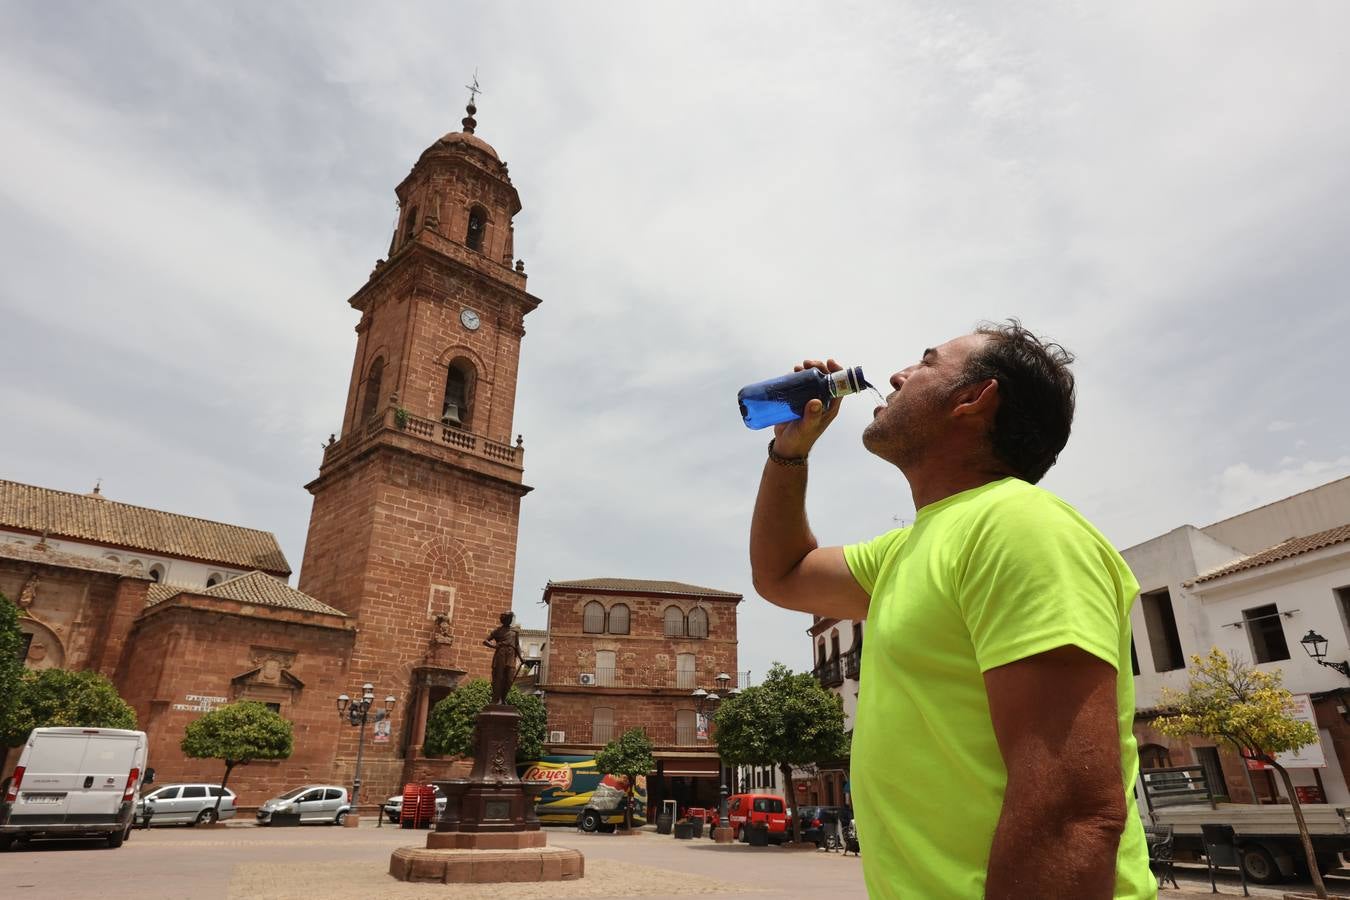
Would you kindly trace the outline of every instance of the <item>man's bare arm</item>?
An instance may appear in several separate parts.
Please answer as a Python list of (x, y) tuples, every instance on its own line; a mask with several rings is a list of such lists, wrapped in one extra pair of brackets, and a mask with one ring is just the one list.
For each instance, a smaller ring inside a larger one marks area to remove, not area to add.
[(1104, 661), (1070, 644), (984, 673), (993, 726), (1009, 777), (987, 871), (986, 899), (997, 900), (1060, 896), (1089, 900), (1109, 900), (1113, 895), (1118, 844), (1125, 825), (1127, 810), (1121, 768), (1115, 669)]
[[(839, 547), (820, 548), (808, 524), (805, 508), (807, 466), (784, 466), (768, 460), (764, 467), (751, 525), (750, 556), (755, 591), (775, 605), (825, 616), (861, 620), (866, 618), (870, 597), (855, 580)], [(828, 411), (815, 399), (808, 406), (800, 427), (806, 436), (798, 433), (797, 423), (780, 430), (775, 451), (786, 456), (803, 456), (837, 412), (837, 400)]]

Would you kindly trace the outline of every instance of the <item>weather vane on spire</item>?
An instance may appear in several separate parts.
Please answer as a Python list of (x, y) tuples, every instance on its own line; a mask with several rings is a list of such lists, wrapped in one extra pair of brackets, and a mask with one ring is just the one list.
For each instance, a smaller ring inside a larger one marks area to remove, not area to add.
[(477, 73), (477, 69), (475, 68), (472, 84), (464, 86), (471, 91), (470, 100), (466, 108), (467, 115), (462, 121), (464, 133), (473, 134), (477, 124), (474, 116), (477, 110), (476, 105), (476, 94), (482, 92), (478, 85)]

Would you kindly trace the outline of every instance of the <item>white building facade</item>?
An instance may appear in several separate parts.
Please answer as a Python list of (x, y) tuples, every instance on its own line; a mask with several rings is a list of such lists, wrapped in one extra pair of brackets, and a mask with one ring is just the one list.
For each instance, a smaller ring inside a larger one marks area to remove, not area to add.
[(1349, 803), (1350, 795), (1344, 773), (1350, 764), (1350, 677), (1313, 659), (1302, 642), (1311, 633), (1326, 639), (1326, 662), (1350, 661), (1350, 478), (1345, 478), (1202, 528), (1184, 526), (1121, 552), (1140, 583), (1140, 596), (1132, 611), (1137, 734), (1142, 766), (1201, 765), (1218, 791), (1236, 801), (1278, 802), (1284, 791), (1269, 771), (1251, 769), (1229, 749), (1203, 738), (1180, 741), (1162, 736), (1152, 725), (1161, 705), (1163, 687), (1185, 690), (1194, 655), (1206, 655), (1214, 646), (1263, 670), (1279, 670), (1290, 692), (1308, 696), (1322, 740), (1304, 755), (1325, 765), (1289, 769), (1297, 790), (1312, 802)]

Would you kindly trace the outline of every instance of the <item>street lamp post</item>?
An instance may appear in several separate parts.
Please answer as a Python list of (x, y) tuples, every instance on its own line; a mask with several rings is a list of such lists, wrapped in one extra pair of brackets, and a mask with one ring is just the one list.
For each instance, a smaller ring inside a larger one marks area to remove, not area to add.
[(1300, 642), (1310, 657), (1320, 665), (1336, 670), (1346, 677), (1350, 679), (1350, 661), (1329, 662), (1325, 660), (1328, 644), (1327, 639), (1311, 629)]
[[(351, 798), (352, 818), (359, 818), (359, 793), (361, 785), (361, 769), (363, 760), (364, 738), (367, 723), (371, 720), (371, 708), (375, 700), (373, 683), (365, 683), (362, 687), (362, 693), (359, 699), (353, 700), (346, 694), (340, 694), (337, 700), (337, 709), (340, 718), (346, 718), (352, 727), (358, 728), (358, 749)], [(384, 708), (375, 710), (372, 720), (379, 722), (392, 715), (392, 710), (397, 698), (389, 694), (384, 700)]]
[[(739, 688), (730, 688), (731, 676), (723, 671), (714, 678), (717, 692), (709, 692), (702, 688), (697, 689), (691, 694), (696, 703), (697, 714), (700, 718), (704, 717), (705, 711), (714, 709), (724, 697), (739, 693)], [(718, 759), (719, 803), (718, 808), (718, 826), (715, 831), (725, 829), (728, 819), (728, 788), (719, 748)]]

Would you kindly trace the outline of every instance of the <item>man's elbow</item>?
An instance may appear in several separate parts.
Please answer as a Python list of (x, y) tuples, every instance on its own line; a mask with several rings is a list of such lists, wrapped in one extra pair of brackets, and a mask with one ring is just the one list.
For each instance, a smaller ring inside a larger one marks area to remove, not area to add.
[(1122, 790), (1117, 786), (1117, 792), (1108, 795), (1082, 796), (1073, 797), (1061, 806), (1061, 813), (1067, 821), (1076, 823), (1079, 828), (1098, 835), (1114, 844), (1118, 843), (1125, 830), (1128, 812), (1128, 807)]
[(776, 605), (782, 605), (780, 601), (782, 595), (782, 578), (770, 577), (764, 573), (757, 571), (752, 571), (752, 584), (757, 594), (767, 601)]
[(1042, 789), (1015, 793), (1010, 791), (1010, 799), (1020, 794), (1026, 816), (1047, 823), (1060, 823), (1118, 840), (1125, 831), (1129, 807), (1120, 783), (1096, 787), (1084, 785), (1080, 782), (1075, 788), (1067, 778), (1057, 790)]

